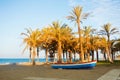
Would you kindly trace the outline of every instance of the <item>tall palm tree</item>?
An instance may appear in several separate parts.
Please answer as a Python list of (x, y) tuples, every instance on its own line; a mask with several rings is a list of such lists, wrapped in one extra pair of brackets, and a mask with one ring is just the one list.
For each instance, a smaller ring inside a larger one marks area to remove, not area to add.
[[(105, 24), (102, 28), (103, 28), (102, 30), (101, 29), (99, 33), (100, 35), (106, 35), (107, 38), (107, 42), (108, 42), (108, 52), (109, 52), (109, 55), (111, 54), (111, 41), (110, 40), (111, 35), (115, 34), (116, 33), (119, 31), (116, 28), (112, 28), (112, 27), (110, 23)], [(110, 56), (109, 57), (110, 57)]]
[(80, 58), (83, 63), (84, 59), (83, 44), (82, 46), (83, 42), (81, 38), (82, 37), (80, 24), (81, 20), (82, 19), (86, 19), (89, 14), (90, 13), (84, 14), (82, 16), (82, 7), (80, 6), (75, 6), (77, 7), (73, 7), (73, 9), (70, 15), (71, 16), (67, 16), (67, 19), (73, 21), (75, 21), (76, 22), (78, 27), (79, 41), (79, 47), (80, 51), (79, 55), (80, 53)]
[(35, 65), (35, 58), (37, 54), (36, 53), (37, 48), (40, 44), (40, 40), (41, 36), (40, 37), (41, 34), (39, 30), (39, 29), (34, 30), (34, 31), (30, 28), (31, 29), (26, 29), (27, 33), (22, 33), (20, 34), (25, 36), (23, 39), (23, 41), (26, 45), (27, 46), (23, 49), (25, 50), (29, 47), (31, 47), (32, 51), (31, 54), (32, 60), (32, 64)]

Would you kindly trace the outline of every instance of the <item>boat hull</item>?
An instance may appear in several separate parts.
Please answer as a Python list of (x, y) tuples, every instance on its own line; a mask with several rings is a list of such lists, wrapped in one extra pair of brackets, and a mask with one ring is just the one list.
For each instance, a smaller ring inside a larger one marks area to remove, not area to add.
[(55, 69), (61, 69), (59, 68), (64, 69), (83, 69), (94, 68), (96, 65), (96, 61), (94, 61), (92, 62), (85, 63), (79, 64), (53, 64), (51, 67)]

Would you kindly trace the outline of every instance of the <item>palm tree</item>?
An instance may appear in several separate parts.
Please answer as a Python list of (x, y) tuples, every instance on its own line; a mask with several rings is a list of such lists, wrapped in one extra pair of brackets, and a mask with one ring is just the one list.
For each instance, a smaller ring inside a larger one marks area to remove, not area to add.
[(91, 45), (90, 44), (91, 34), (92, 30), (90, 26), (85, 26), (83, 30), (84, 42), (83, 47), (84, 45), (84, 52), (86, 53), (88, 60), (89, 62), (90, 60), (90, 51)]
[(109, 61), (112, 63), (113, 63), (112, 59), (109, 52), (109, 47), (107, 46), (109, 46), (108, 42), (105, 37), (102, 37), (101, 40), (101, 46), (106, 53)]
[(90, 53), (92, 56), (92, 62), (94, 59), (94, 52), (96, 45), (96, 37), (95, 36), (91, 36), (90, 39)]
[(100, 49), (100, 45), (101, 43), (99, 38), (100, 38), (96, 33), (96, 29), (90, 29), (90, 49), (92, 56), (92, 62), (94, 59), (94, 54), (96, 50), (96, 54), (97, 62), (99, 60), (99, 56), (98, 51)]
[(102, 38), (98, 36), (94, 36), (93, 38), (94, 44), (93, 44), (95, 52), (96, 50), (96, 55), (97, 61), (99, 61), (99, 57), (98, 50), (99, 50), (102, 49), (100, 50), (104, 49), (103, 46), (100, 45), (103, 44), (101, 40), (102, 40)]
[(66, 60), (67, 62), (71, 62), (72, 64), (72, 53), (74, 53), (74, 61), (76, 56), (75, 55), (76, 50), (75, 52), (75, 48), (77, 45), (77, 41), (74, 37), (69, 39), (68, 39), (63, 42), (63, 50), (67, 52), (65, 53), (68, 54), (69, 52), (69, 59), (68, 61), (68, 56), (66, 55)]
[(52, 25), (50, 25), (52, 31), (51, 31), (53, 39), (56, 41), (57, 41), (57, 46), (58, 56), (57, 54), (58, 62), (60, 62), (61, 64), (62, 60), (62, 56), (61, 58), (62, 50), (62, 42), (71, 36), (71, 30), (68, 26), (63, 24), (64, 25), (59, 25), (61, 24), (57, 21), (55, 22), (53, 22)]
[(80, 43), (79, 48), (80, 51), (79, 55), (80, 53), (80, 58), (83, 63), (84, 59), (83, 44), (82, 46), (83, 42), (81, 38), (82, 37), (80, 24), (81, 20), (82, 19), (86, 19), (89, 14), (90, 13), (84, 14), (82, 16), (82, 7), (80, 6), (75, 6), (77, 7), (73, 7), (73, 9), (70, 15), (71, 16), (67, 16), (67, 19), (73, 21), (75, 21), (77, 24), (78, 28), (79, 40), (79, 45)]
[(31, 29), (26, 29), (27, 33), (22, 33), (20, 34), (26, 36), (23, 38), (23, 42), (26, 44), (26, 48), (25, 46), (24, 51), (29, 47), (31, 47), (32, 51), (31, 54), (32, 60), (32, 64), (35, 65), (35, 58), (37, 54), (36, 55), (36, 50), (39, 45), (40, 45), (40, 41), (41, 35), (40, 37), (41, 34), (39, 30), (39, 29), (34, 30), (34, 31), (30, 28)]
[(51, 28), (49, 27), (45, 28), (43, 28), (41, 32), (42, 36), (42, 40), (41, 38), (42, 42), (42, 48), (45, 49), (46, 59), (46, 63), (48, 63), (48, 56), (49, 46), (51, 45), (52, 41)]
[(55, 62), (55, 53), (57, 50), (57, 41), (56, 40), (52, 40), (52, 41), (49, 46), (49, 53), (50, 57), (49, 55), (50, 59), (51, 62)]
[[(100, 30), (99, 35), (106, 35), (107, 38), (107, 43), (108, 43), (108, 52), (109, 52), (109, 55), (111, 54), (111, 41), (110, 40), (111, 35), (112, 35), (118, 32), (118, 30), (116, 28), (111, 28), (111, 24), (110, 23), (108, 23), (104, 25), (102, 30)], [(109, 57), (110, 57), (110, 56)]]
[(31, 56), (32, 52), (31, 54), (32, 48), (30, 46), (29, 51), (30, 52), (29, 59), (29, 63), (31, 59)]

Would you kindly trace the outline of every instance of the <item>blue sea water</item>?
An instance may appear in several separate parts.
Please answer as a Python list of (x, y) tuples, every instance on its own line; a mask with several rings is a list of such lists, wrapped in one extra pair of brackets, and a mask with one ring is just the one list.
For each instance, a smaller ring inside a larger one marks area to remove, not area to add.
[[(0, 64), (13, 64), (25, 62), (29, 62), (32, 61), (28, 58), (0, 58)], [(35, 61), (40, 62), (46, 62), (46, 59), (45, 58), (41, 58), (39, 59), (35, 59)], [(48, 58), (48, 62), (51, 62), (51, 60), (52, 59)], [(54, 61), (57, 61), (57, 59), (54, 59)], [(66, 61), (66, 59), (63, 60)], [(77, 60), (77, 59), (76, 58), (76, 60)], [(53, 63), (53, 60), (52, 61)], [(74, 60), (73, 59), (73, 61), (74, 61)]]
[[(28, 58), (0, 58), (0, 64), (11, 64), (24, 62), (29, 62), (31, 60)], [(47, 60), (44, 58), (40, 59), (39, 58), (39, 62), (45, 62)], [(38, 61), (38, 59), (35, 60)]]

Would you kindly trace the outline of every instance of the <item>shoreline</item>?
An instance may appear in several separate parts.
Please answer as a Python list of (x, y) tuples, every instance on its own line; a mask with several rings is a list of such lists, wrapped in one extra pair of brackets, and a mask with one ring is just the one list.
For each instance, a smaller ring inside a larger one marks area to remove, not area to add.
[[(22, 63), (18, 63), (15, 65), (19, 65), (28, 66), (33, 66), (31, 62), (20, 62)], [(35, 62), (36, 67), (38, 65), (44, 65), (46, 63), (44, 62)]]
[[(30, 62), (20, 62), (16, 63), (0, 63), (0, 66), (4, 65), (2, 66), (7, 65), (5, 66), (14, 65), (22, 66), (20, 65), (25, 66), (32, 66), (32, 63)], [(47, 63), (44, 62), (35, 62), (35, 65), (43, 65)]]

